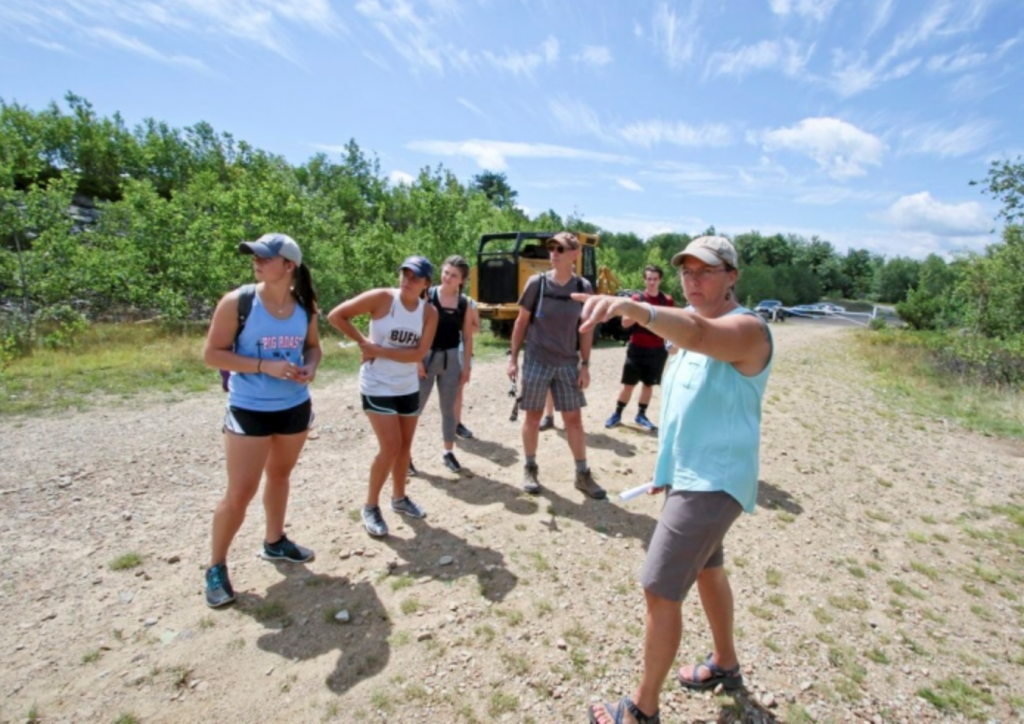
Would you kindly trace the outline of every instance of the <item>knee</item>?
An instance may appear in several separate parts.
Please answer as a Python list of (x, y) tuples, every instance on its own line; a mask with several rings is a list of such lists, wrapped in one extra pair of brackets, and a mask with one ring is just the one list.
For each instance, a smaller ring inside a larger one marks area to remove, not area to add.
[(566, 429), (577, 429), (582, 430), (582, 413), (578, 410), (573, 411), (566, 411), (562, 413), (563, 421)]

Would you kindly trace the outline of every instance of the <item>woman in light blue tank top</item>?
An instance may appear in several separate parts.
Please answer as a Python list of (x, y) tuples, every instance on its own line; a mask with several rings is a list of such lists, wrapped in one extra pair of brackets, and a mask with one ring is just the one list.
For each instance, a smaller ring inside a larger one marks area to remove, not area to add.
[[(411, 448), (420, 413), (418, 364), (430, 349), (438, 323), (438, 311), (422, 298), (433, 278), (433, 267), (430, 261), (418, 255), (405, 259), (399, 270), (399, 287), (370, 290), (335, 307), (327, 317), (332, 325), (359, 345), (362, 359), (359, 384), (363, 407), (377, 438), (379, 449), (370, 466), (367, 496), (361, 519), (368, 534), (374, 537), (386, 537), (389, 531), (379, 505), (381, 492), (390, 472), (392, 479), (391, 511), (422, 519), (427, 514), (405, 492), (411, 457)], [(370, 317), (368, 338), (352, 323), (352, 319), (366, 315)]]
[(223, 427), (228, 479), (227, 491), (214, 512), (210, 565), (206, 574), (206, 603), (216, 609), (235, 600), (226, 562), (228, 550), (245, 517), (246, 510), (265, 476), (263, 500), (266, 517), (266, 535), (260, 555), (267, 560), (303, 563), (313, 559), (313, 551), (293, 543), (283, 534), (290, 486), (290, 474), (306, 441), (313, 416), (308, 386), (313, 380), (322, 355), (316, 323), (316, 297), (309, 269), (303, 264), (300, 246), (287, 235), (272, 232), (253, 242), (240, 243), (239, 252), (252, 255), (256, 283), (226, 294), (217, 305), (206, 340), (204, 360), (211, 367), (229, 371), (227, 410)]
[(736, 689), (743, 684), (733, 634), (733, 596), (724, 569), (723, 538), (742, 511), (753, 513), (757, 494), (761, 404), (771, 365), (773, 346), (767, 323), (735, 300), (735, 286), (738, 276), (738, 257), (734, 246), (725, 237), (705, 236), (694, 240), (671, 260), (680, 270), (683, 289), (690, 306), (685, 309), (656, 307), (620, 297), (594, 296), (585, 301), (581, 333), (615, 316), (629, 317), (678, 348), (663, 374), (658, 456), (651, 493), (667, 492), (665, 503), (648, 550), (641, 577), (645, 593), (648, 627), (645, 637), (644, 670), (639, 686), (616, 704), (596, 704), (589, 709), (590, 722), (609, 724), (627, 711), (640, 724), (659, 722), (659, 693), (676, 656), (682, 629), (681, 604), (695, 582), (713, 635), (714, 650), (705, 660), (681, 668), (674, 678), (688, 689)]

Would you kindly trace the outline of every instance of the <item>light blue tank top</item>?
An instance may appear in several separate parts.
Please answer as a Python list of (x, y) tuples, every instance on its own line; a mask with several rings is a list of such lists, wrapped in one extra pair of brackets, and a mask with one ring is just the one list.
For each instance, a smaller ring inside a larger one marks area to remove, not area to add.
[[(670, 359), (662, 378), (662, 395), (658, 454), (654, 478), (655, 484), (679, 490), (707, 492), (723, 491), (735, 498), (747, 513), (754, 513), (758, 487), (761, 403), (771, 368), (774, 349), (765, 370), (754, 376), (744, 376), (731, 364), (682, 349)], [(740, 307), (729, 314), (754, 314), (750, 310)]]
[[(268, 312), (256, 293), (253, 300), (253, 305), (244, 327), (237, 341), (236, 350), (240, 355), (271, 361), (285, 359), (297, 365), (304, 364), (304, 350), (306, 335), (308, 331), (308, 319), (305, 311), (298, 303), (289, 319), (277, 319)], [(248, 410), (268, 412), (290, 409), (310, 399), (308, 386), (291, 380), (281, 379), (266, 374), (232, 372), (229, 381), (228, 405)]]

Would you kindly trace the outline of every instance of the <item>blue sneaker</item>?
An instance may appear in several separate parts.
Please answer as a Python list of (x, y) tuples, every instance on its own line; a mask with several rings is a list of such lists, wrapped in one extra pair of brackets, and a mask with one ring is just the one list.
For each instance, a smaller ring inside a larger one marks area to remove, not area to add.
[(315, 558), (314, 552), (307, 548), (297, 545), (291, 541), (283, 534), (281, 539), (274, 544), (264, 543), (260, 556), (265, 560), (272, 561), (286, 561), (298, 563), (305, 563), (311, 561)]
[(605, 427), (609, 429), (614, 427), (620, 424), (621, 420), (621, 414), (618, 410), (609, 417), (605, 423)]
[(208, 568), (205, 577), (206, 584), (205, 589), (206, 604), (212, 608), (220, 608), (235, 601), (235, 594), (229, 579), (226, 563), (218, 563)]
[(650, 421), (644, 413), (638, 413), (634, 420), (636, 424), (645, 430), (651, 432), (657, 431), (657, 427), (654, 423)]

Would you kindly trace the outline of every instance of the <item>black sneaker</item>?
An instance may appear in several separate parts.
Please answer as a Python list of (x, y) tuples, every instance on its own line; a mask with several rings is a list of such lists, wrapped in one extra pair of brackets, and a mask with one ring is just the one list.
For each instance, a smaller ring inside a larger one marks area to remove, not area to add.
[(418, 472), (413, 463), (411, 459), (408, 468), (407, 477), (414, 477), (418, 476)]
[(260, 554), (261, 558), (270, 561), (286, 561), (298, 563), (305, 563), (311, 561), (316, 557), (312, 550), (298, 545), (289, 540), (286, 535), (282, 535), (281, 539), (275, 543), (271, 544), (264, 542), (263, 549)]
[(205, 575), (205, 594), (206, 604), (212, 608), (220, 608), (235, 601), (235, 594), (229, 579), (226, 563), (218, 563), (208, 568)]
[(541, 486), (538, 477), (539, 470), (538, 465), (534, 463), (524, 465), (524, 473), (522, 489), (526, 492), (532, 494), (539, 494), (541, 490)]
[(555, 425), (553, 416), (544, 416), (541, 421), (539, 428), (539, 431), (544, 431), (555, 428)]
[(448, 469), (453, 472), (457, 472), (461, 471), (461, 466), (451, 451), (449, 451), (444, 453), (443, 458), (443, 462)]
[(461, 438), (465, 439), (469, 439), (473, 438), (473, 432), (466, 427), (460, 422), (456, 425), (456, 435)]

